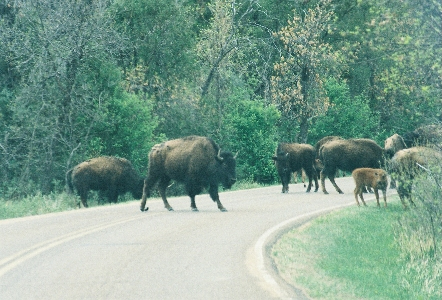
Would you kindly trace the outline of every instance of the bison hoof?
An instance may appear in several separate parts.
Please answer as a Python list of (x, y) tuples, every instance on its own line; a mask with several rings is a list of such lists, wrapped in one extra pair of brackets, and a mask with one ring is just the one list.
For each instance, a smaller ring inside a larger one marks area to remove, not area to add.
[(339, 190), (339, 194), (344, 194), (344, 192), (340, 191)]
[(193, 208), (190, 209), (195, 212), (199, 212), (198, 208), (195, 207)]
[(173, 211), (175, 210), (171, 207), (168, 207), (167, 210), (169, 211)]
[(147, 208), (142, 209), (144, 208), (140, 208), (141, 212), (148, 211), (149, 207), (145, 207)]
[(223, 212), (227, 212), (227, 209), (223, 208), (220, 208), (220, 211)]

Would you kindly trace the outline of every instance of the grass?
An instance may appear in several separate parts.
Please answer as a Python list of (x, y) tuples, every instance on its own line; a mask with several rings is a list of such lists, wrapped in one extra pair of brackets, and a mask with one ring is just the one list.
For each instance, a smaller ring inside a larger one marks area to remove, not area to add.
[(318, 218), (299, 228), (294, 229), (281, 238), (273, 247), (272, 256), (282, 276), (289, 282), (305, 291), (307, 295), (315, 299), (416, 299), (416, 295), (412, 295), (403, 287), (404, 277), (405, 262), (401, 258), (401, 249), (395, 238), (394, 231), (394, 226), (404, 213), (400, 201), (390, 201), (387, 209), (374, 207), (360, 208), (355, 206)]

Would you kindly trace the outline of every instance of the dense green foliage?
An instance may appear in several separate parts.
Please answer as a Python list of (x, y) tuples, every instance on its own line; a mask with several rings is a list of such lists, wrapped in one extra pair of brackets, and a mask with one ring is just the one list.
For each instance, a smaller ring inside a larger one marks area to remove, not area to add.
[(248, 0), (240, 3), (223, 0), (184, 1), (120, 0), (5, 0), (0, 3), (0, 198), (13, 199), (32, 194), (58, 192), (67, 170), (83, 160), (100, 155), (114, 155), (129, 158), (141, 173), (145, 172), (149, 148), (158, 141), (194, 134), (210, 136), (226, 150), (239, 151), (238, 167), (240, 179), (268, 182), (275, 179), (275, 172), (269, 159), (278, 141), (314, 143), (323, 136), (368, 137), (380, 142), (394, 132), (403, 133), (423, 124), (441, 122), (442, 58), (441, 4), (435, 0), (417, 2), (409, 0), (335, 1), (331, 0), (291, 1)]

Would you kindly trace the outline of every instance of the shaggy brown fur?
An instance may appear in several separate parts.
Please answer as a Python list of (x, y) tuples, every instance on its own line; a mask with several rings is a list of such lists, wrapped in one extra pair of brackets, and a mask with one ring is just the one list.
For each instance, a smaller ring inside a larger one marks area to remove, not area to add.
[(154, 146), (149, 153), (149, 162), (147, 176), (144, 183), (143, 193), (140, 207), (141, 211), (145, 211), (146, 200), (150, 195), (151, 190), (158, 182), (158, 188), (166, 209), (173, 211), (166, 198), (166, 189), (172, 179), (185, 184), (186, 191), (191, 199), (191, 207), (194, 212), (198, 210), (195, 203), (195, 196), (201, 193), (204, 187), (209, 186), (209, 193), (213, 201), (217, 203), (218, 207), (221, 211), (226, 211), (219, 199), (218, 190), (219, 183), (222, 183), (225, 188), (229, 188), (236, 182), (236, 157), (231, 152), (221, 151), (218, 145), (212, 140), (206, 137), (192, 136), (188, 137), (169, 141)]
[[(71, 192), (76, 189), (79, 196), (84, 207), (88, 207), (87, 200), (87, 195), (90, 190), (105, 191), (110, 202), (116, 203), (119, 195), (123, 195), (127, 192), (131, 192), (134, 198), (139, 198), (142, 196), (143, 180), (134, 169), (130, 161), (126, 159), (107, 156), (90, 159), (83, 162), (71, 169), (66, 174), (66, 181), (68, 189)], [(80, 203), (77, 204), (80, 208)]]
[(316, 172), (314, 165), (315, 152), (314, 147), (308, 144), (300, 144), (294, 143), (290, 144), (284, 143), (280, 143), (277, 148), (275, 154), (272, 158), (274, 161), (283, 186), (281, 191), (284, 193), (288, 192), (289, 188), (290, 176), (292, 172), (298, 172), (303, 169), (309, 180), (309, 184), (307, 188), (307, 192), (310, 192), (312, 185), (312, 180), (315, 179), (315, 193), (319, 187)]
[(352, 171), (352, 176), (355, 182), (356, 186), (354, 190), (355, 199), (358, 206), (360, 206), (358, 199), (358, 194), (361, 199), (362, 203), (366, 206), (366, 204), (363, 198), (363, 191), (366, 186), (373, 188), (376, 198), (378, 208), (380, 205), (379, 200), (379, 196), (378, 189), (382, 190), (384, 202), (384, 206), (387, 207), (386, 196), (386, 191), (388, 184), (387, 174), (384, 170), (380, 169), (364, 168), (359, 168)]
[(342, 191), (335, 182), (334, 177), (338, 169), (343, 171), (350, 172), (358, 168), (379, 168), (383, 163), (383, 149), (372, 140), (368, 139), (350, 139), (346, 140), (337, 140), (326, 143), (320, 148), (319, 159), (323, 166), (323, 168), (320, 174), (322, 192), (328, 194), (325, 188), (325, 177), (329, 178), (338, 193), (343, 193)]
[(426, 125), (420, 127), (413, 131), (408, 132), (402, 135), (395, 134), (385, 140), (385, 146), (384, 146), (386, 154), (390, 159), (397, 151), (415, 146), (426, 146), (431, 145), (438, 148), (440, 150), (442, 150), (442, 125)]
[(411, 148), (400, 150), (395, 154), (390, 163), (390, 171), (392, 179), (396, 181), (397, 190), (403, 206), (406, 209), (405, 197), (413, 205), (411, 194), (414, 178), (418, 175), (424, 173), (426, 169), (436, 169), (437, 173), (441, 171), (442, 161), (442, 155), (440, 151), (425, 147), (411, 147)]

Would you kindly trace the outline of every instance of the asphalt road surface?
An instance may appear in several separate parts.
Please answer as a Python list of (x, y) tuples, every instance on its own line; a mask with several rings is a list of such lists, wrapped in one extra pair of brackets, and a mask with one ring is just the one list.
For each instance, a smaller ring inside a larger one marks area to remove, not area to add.
[[(337, 183), (346, 194), (338, 195), (328, 180), (326, 184), (329, 196), (318, 192), (306, 193), (302, 184), (291, 184), (289, 194), (282, 194), (280, 186), (232, 192), (224, 192), (220, 194), (221, 201), (228, 211), (224, 213), (219, 211), (208, 195), (200, 195), (195, 198), (200, 212), (190, 211), (190, 199), (186, 197), (169, 198), (169, 202), (176, 211), (170, 212), (165, 209), (161, 200), (155, 199), (148, 201), (149, 212), (139, 212), (139, 201), (123, 204), (0, 221), (0, 299), (181, 299), (302, 299), (303, 295), (282, 281), (279, 277), (269, 257), (269, 249), (276, 238), (290, 228), (316, 216), (347, 205), (355, 205), (353, 193), (354, 184), (351, 178), (338, 178)], [(375, 197), (366, 194), (367, 199)], [(367, 205), (374, 206), (372, 201)]]

